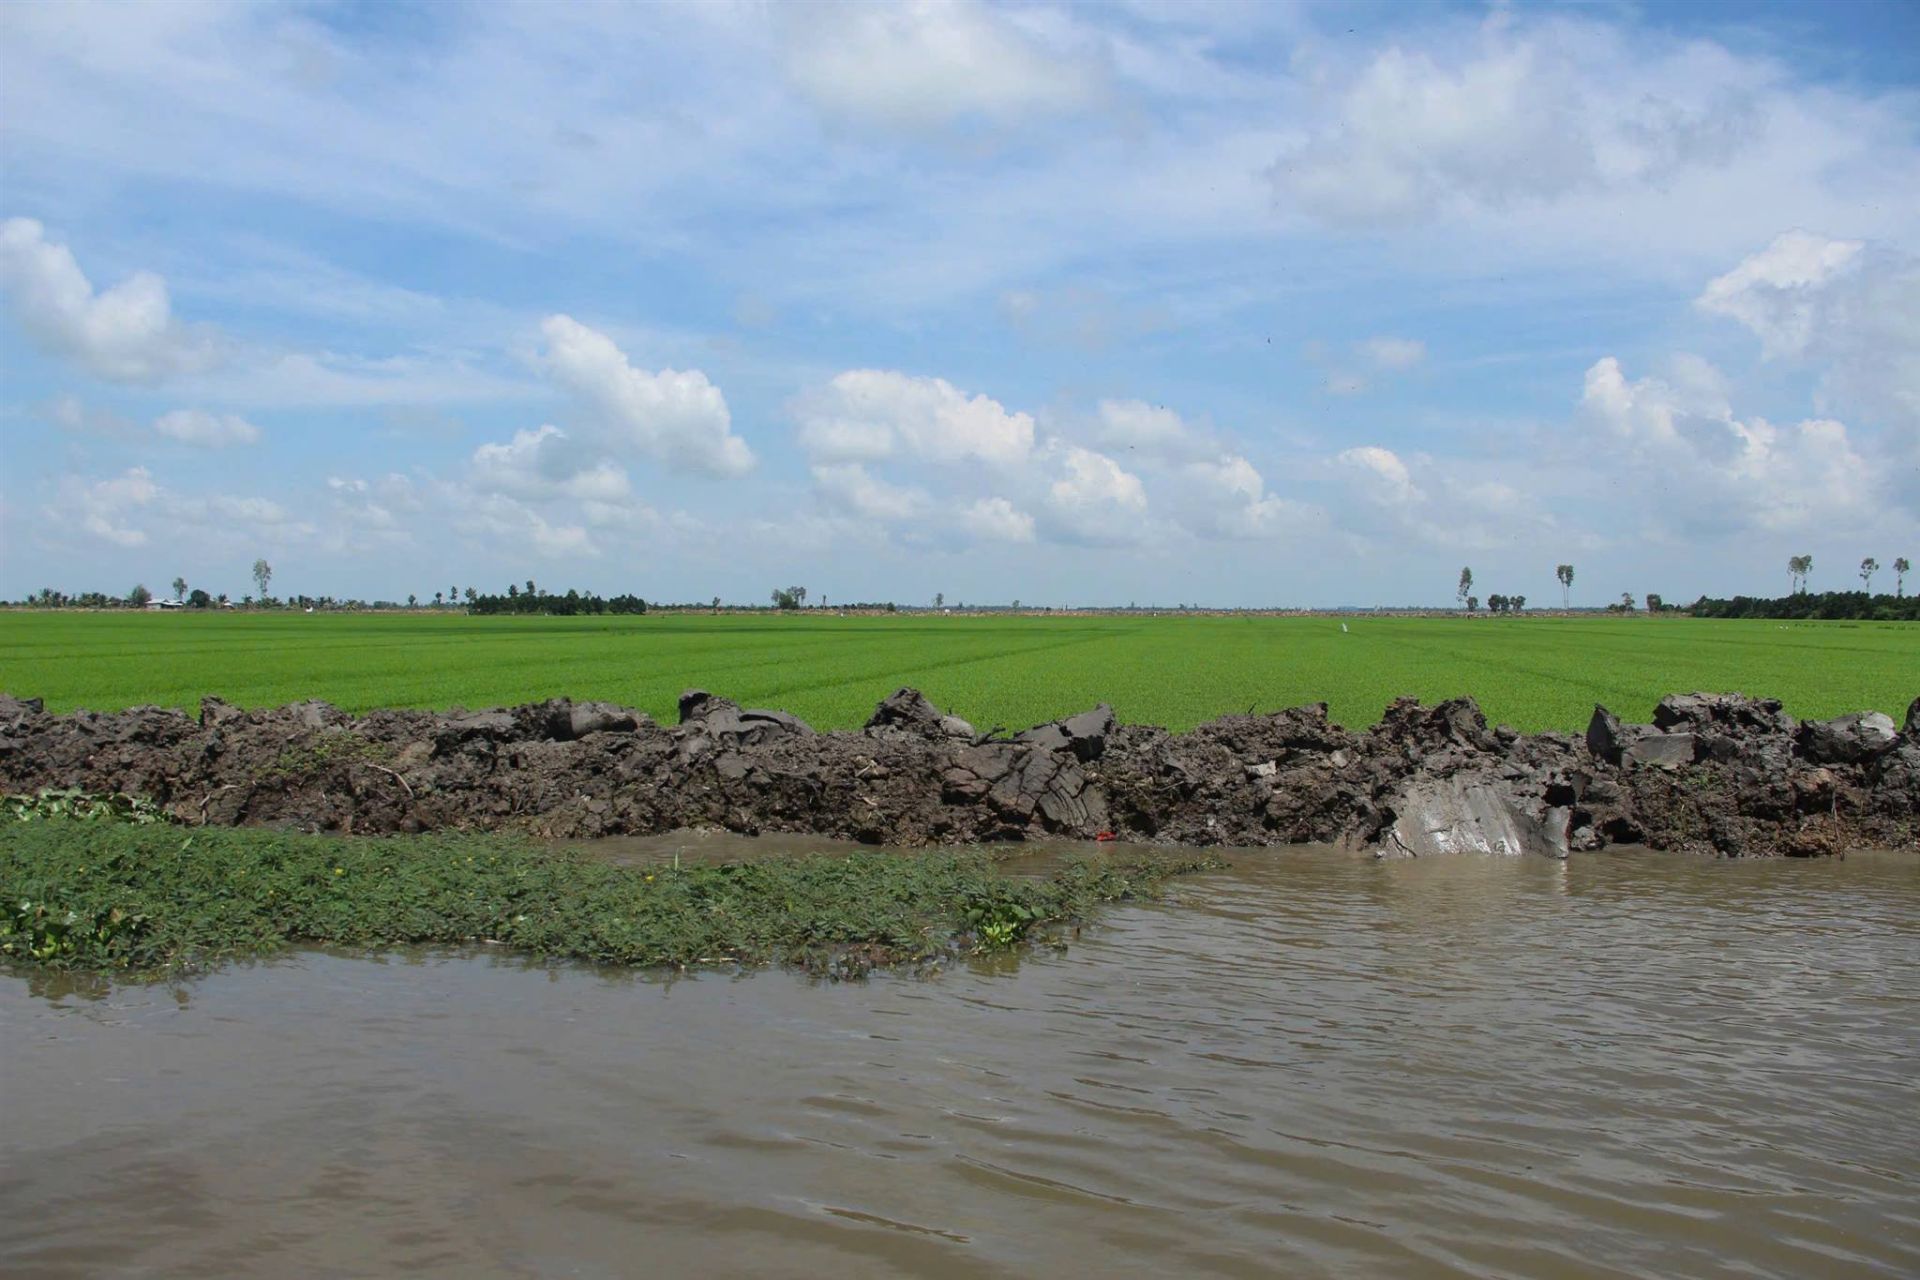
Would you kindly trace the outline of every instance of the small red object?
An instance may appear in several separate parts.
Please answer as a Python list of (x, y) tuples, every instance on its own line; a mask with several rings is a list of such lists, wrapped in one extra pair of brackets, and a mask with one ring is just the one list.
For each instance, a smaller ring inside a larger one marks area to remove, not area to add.
[(1111, 842), (1117, 840), (1117, 836), (1111, 831), (1103, 831), (1097, 834), (1095, 838), (1097, 842)]

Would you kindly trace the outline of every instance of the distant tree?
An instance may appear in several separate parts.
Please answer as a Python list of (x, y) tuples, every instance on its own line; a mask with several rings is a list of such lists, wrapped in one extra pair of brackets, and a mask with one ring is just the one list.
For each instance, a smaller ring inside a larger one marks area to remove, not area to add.
[(1459, 577), (1456, 594), (1458, 600), (1464, 604), (1472, 590), (1474, 580), (1472, 570), (1468, 567), (1463, 567)]
[(184, 577), (177, 576), (171, 584), (176, 596), (176, 600), (183, 600), (187, 591), (188, 585)]
[(1575, 574), (1575, 566), (1569, 563), (1563, 563), (1556, 566), (1556, 578), (1563, 587), (1563, 608), (1570, 608), (1570, 588), (1573, 583)]
[(517, 599), (519, 594), (518, 587), (514, 584), (510, 583), (507, 588), (507, 597), (510, 599)]
[(1807, 579), (1813, 564), (1813, 557), (1809, 555), (1797, 555), (1789, 558), (1788, 565), (1792, 590), (1796, 592), (1805, 592), (1807, 585)]
[(1630, 612), (1635, 609), (1635, 599), (1631, 592), (1623, 592), (1621, 598), (1621, 610)]
[(1523, 610), (1526, 602), (1526, 597), (1523, 595), (1515, 595), (1510, 598), (1509, 603), (1510, 610), (1516, 612)]
[(410, 593), (407, 598), (407, 603), (409, 608), (413, 608), (417, 607), (417, 595)]
[(1663, 596), (1655, 593), (1647, 593), (1645, 599), (1647, 612), (1658, 613), (1664, 608)]
[(259, 597), (263, 603), (268, 599), (269, 586), (273, 571), (271, 566), (263, 557), (255, 561), (252, 567), (252, 576), (256, 584)]
[(459, 588), (456, 586), (451, 586), (447, 589), (446, 598), (449, 602), (457, 604), (460, 597)]
[(1021, 606), (1020, 600), (1016, 598), (1012, 600), (1010, 607), (1014, 610), (1019, 610)]
[(525, 586), (525, 592), (528, 596), (537, 598), (539, 594), (533, 579), (527, 579)]
[(194, 588), (188, 598), (188, 604), (192, 607), (198, 609), (205, 609), (212, 605), (213, 599), (204, 589)]
[(779, 610), (794, 610), (800, 608), (805, 598), (805, 589), (798, 586), (775, 589), (772, 593), (772, 602)]
[(722, 598), (716, 595), (712, 598), (711, 605), (712, 609), (717, 612), (719, 610)]
[(1501, 613), (1505, 611), (1508, 598), (1503, 594), (1496, 593), (1488, 595), (1487, 604), (1490, 612)]
[(1899, 598), (1904, 596), (1904, 577), (1911, 567), (1910, 563), (1905, 556), (1895, 558), (1893, 566), (1897, 576), (1897, 587), (1896, 594)]
[(134, 607), (144, 608), (152, 599), (152, 594), (143, 584), (139, 584), (128, 593), (126, 598), (128, 604)]
[(1477, 610), (1480, 602), (1477, 596), (1470, 595), (1466, 597), (1465, 603), (1467, 610), (1471, 613)]
[(1862, 580), (1867, 593), (1871, 595), (1871, 579), (1874, 573), (1878, 571), (1880, 566), (1876, 558), (1870, 556), (1863, 559), (1860, 565), (1859, 576)]
[(442, 607), (444, 600), (444, 593), (436, 590), (434, 598), (435, 608)]
[(253, 600), (253, 596), (249, 594), (250, 595), (243, 595), (242, 602), (243, 606), (251, 607)]
[(473, 606), (477, 599), (478, 594), (475, 588), (470, 586), (464, 589), (464, 598), (469, 607)]
[(935, 608), (940, 610), (944, 605), (944, 593), (936, 593), (933, 602)]

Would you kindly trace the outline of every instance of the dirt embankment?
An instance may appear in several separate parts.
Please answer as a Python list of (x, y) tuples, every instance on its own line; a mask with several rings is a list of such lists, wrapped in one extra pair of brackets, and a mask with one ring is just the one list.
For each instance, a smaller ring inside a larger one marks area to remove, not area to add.
[(882, 702), (864, 730), (820, 734), (784, 712), (748, 710), (700, 691), (682, 696), (680, 724), (665, 728), (627, 707), (560, 700), (484, 712), (378, 711), (356, 718), (318, 701), (250, 712), (207, 698), (197, 718), (167, 708), (51, 716), (35, 701), (0, 696), (0, 791), (68, 787), (151, 796), (187, 823), (276, 826), (366, 834), (454, 829), (509, 830), (572, 838), (714, 826), (744, 833), (809, 833), (886, 844), (944, 844), (1101, 835), (1187, 845), (1347, 843), (1399, 857), (1476, 849), (1556, 855), (1623, 842), (1735, 856), (1816, 855), (1864, 845), (1911, 846), (1920, 838), (1920, 698), (1900, 726), (1878, 712), (1795, 724), (1775, 702), (1730, 695), (1677, 695), (1661, 700), (1652, 725), (1626, 725), (1600, 707), (1585, 737), (1491, 729), (1471, 699), (1427, 707), (1403, 698), (1364, 733), (1331, 724), (1322, 705), (1217, 720), (1186, 733), (1118, 723), (1107, 706), (1009, 736), (982, 735), (906, 688)]

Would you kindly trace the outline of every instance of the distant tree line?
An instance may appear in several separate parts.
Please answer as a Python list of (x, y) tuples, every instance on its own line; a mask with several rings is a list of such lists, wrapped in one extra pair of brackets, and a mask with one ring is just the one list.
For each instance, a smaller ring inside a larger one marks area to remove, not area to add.
[(503, 595), (482, 594), (469, 587), (466, 592), (468, 612), (479, 615), (502, 615), (509, 614), (565, 616), (590, 615), (639, 615), (648, 612), (648, 602), (635, 594), (625, 593), (609, 597), (602, 597), (590, 591), (585, 593), (570, 588), (563, 595), (539, 589), (534, 581), (528, 579), (523, 592), (517, 584), (509, 584)]
[(1920, 596), (1873, 594), (1863, 591), (1808, 592), (1803, 590), (1780, 598), (1737, 596), (1728, 599), (1700, 598), (1688, 610), (1696, 617), (1739, 618), (1900, 621), (1920, 621)]

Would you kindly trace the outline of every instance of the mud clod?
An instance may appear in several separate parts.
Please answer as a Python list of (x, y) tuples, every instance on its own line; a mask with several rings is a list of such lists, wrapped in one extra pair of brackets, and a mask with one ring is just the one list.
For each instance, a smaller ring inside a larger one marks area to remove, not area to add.
[(440, 830), (505, 830), (572, 838), (714, 826), (747, 833), (809, 833), (877, 843), (923, 845), (1115, 834), (1126, 840), (1194, 845), (1343, 843), (1404, 857), (1468, 850), (1555, 855), (1627, 841), (1732, 856), (1806, 855), (1866, 845), (1912, 845), (1920, 831), (1920, 732), (1876, 712), (1796, 725), (1774, 701), (1705, 693), (1663, 698), (1650, 724), (1629, 724), (1599, 707), (1585, 737), (1493, 731), (1470, 698), (1428, 706), (1402, 698), (1364, 733), (1331, 723), (1324, 704), (1216, 720), (1185, 733), (1120, 723), (1107, 705), (1005, 737), (979, 734), (910, 688), (884, 699), (863, 730), (819, 733), (786, 712), (751, 709), (702, 690), (682, 695), (679, 724), (664, 728), (633, 708), (563, 699), (487, 711), (378, 711), (354, 718), (322, 702), (248, 711), (209, 697), (196, 717), (149, 706), (114, 714), (49, 715), (38, 700), (0, 696), (0, 791), (69, 788), (152, 797), (183, 822), (372, 834)]

